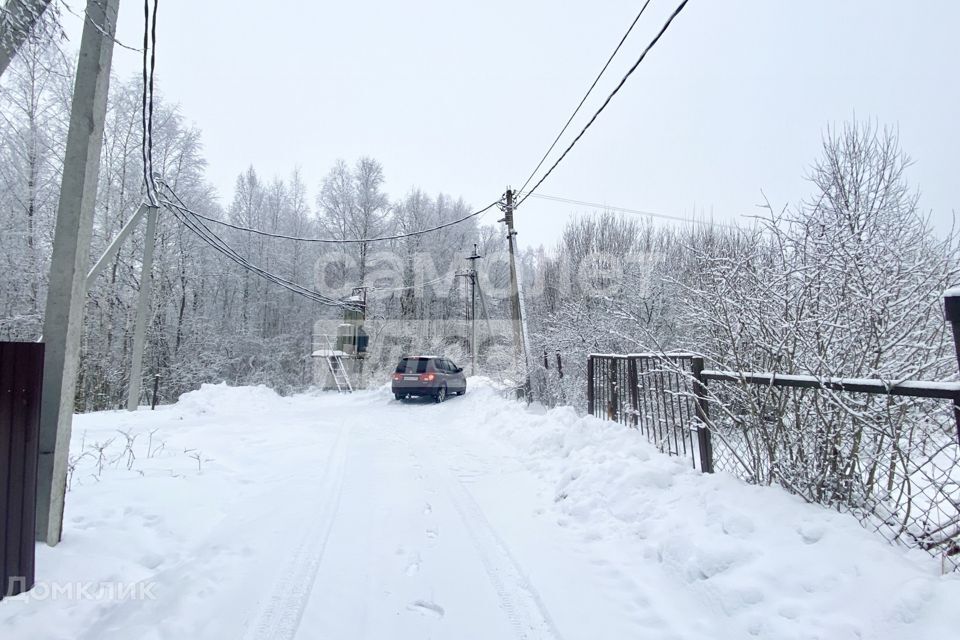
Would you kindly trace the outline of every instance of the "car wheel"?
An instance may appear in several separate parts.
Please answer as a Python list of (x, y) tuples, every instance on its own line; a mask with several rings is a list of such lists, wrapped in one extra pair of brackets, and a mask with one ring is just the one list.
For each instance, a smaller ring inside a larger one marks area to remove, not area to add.
[(442, 403), (446, 398), (447, 394), (447, 390), (446, 385), (439, 387), (435, 395), (435, 403)]
[(405, 396), (401, 393), (395, 393), (395, 399), (399, 401), (403, 400)]

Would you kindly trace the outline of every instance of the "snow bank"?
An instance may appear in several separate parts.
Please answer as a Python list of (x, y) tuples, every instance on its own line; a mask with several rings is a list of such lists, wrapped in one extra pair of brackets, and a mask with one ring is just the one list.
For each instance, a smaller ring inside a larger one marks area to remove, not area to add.
[(171, 409), (181, 416), (195, 416), (254, 413), (263, 411), (282, 400), (276, 392), (265, 386), (231, 387), (224, 382), (219, 384), (202, 384), (200, 389), (182, 394)]
[(726, 474), (704, 475), (692, 469), (690, 461), (659, 454), (637, 431), (590, 417), (579, 417), (567, 407), (540, 414), (527, 412), (483, 387), (470, 397), (471, 408), (491, 430), (519, 448), (529, 468), (553, 486), (559, 524), (580, 530), (586, 539), (612, 541), (630, 550), (636, 571), (645, 572), (656, 566), (687, 585), (729, 618), (733, 637), (796, 638), (953, 638), (960, 625), (960, 575), (940, 576), (941, 565), (923, 552), (892, 547), (860, 525), (854, 518), (805, 502), (777, 487), (750, 486)]
[[(941, 576), (937, 561), (920, 552), (891, 547), (849, 517), (804, 502), (776, 487), (752, 487), (724, 474), (701, 475), (686, 460), (660, 455), (636, 430), (578, 415), (571, 409), (528, 408), (508, 397), (488, 380), (470, 379), (468, 395), (443, 404), (394, 402), (388, 388), (348, 395), (310, 393), (285, 399), (264, 387), (206, 386), (155, 412), (104, 412), (77, 416), (72, 447), (73, 471), (61, 546), (38, 548), (38, 576), (46, 590), (0, 602), (0, 639), (239, 638), (246, 619), (271, 598), (262, 577), (286, 565), (304, 526), (303, 500), (323, 498), (319, 487), (336, 484), (326, 473), (341, 458), (353, 491), (365, 486), (370, 493), (344, 493), (343, 506), (362, 524), (341, 533), (341, 545), (379, 535), (358, 559), (392, 594), (409, 591), (410, 568), (422, 564), (416, 553), (404, 572), (390, 535), (408, 529), (417, 540), (424, 535), (420, 520), (448, 516), (441, 527), (455, 552), (421, 573), (424, 595), (449, 598), (446, 624), (497, 617), (474, 599), (479, 585), (460, 583), (471, 538), (454, 539), (464, 502), (443, 503), (443, 495), (465, 495), (464, 485), (444, 486), (445, 478), (462, 476), (486, 511), (470, 521), (477, 526), (497, 527), (518, 553), (515, 564), (493, 528), (486, 533), (486, 561), (503, 561), (499, 569), (528, 565), (555, 610), (580, 611), (571, 601), (591, 576), (573, 571), (573, 565), (599, 567), (617, 578), (596, 594), (613, 612), (648, 608), (667, 621), (691, 618), (694, 632), (661, 637), (804, 639), (940, 639), (954, 637), (960, 625), (960, 575)], [(638, 635), (607, 633), (613, 627), (587, 613), (584, 624), (596, 634), (566, 633), (565, 638), (619, 638)], [(137, 596), (136, 585), (155, 585), (157, 598), (133, 601), (99, 596), (94, 587)], [(366, 606), (373, 591), (344, 591), (345, 608)], [(424, 564), (441, 528), (433, 523), (420, 551)], [(83, 589), (83, 597), (51, 597), (51, 585)], [(320, 584), (317, 594), (339, 594), (343, 581)], [(638, 606), (640, 593), (617, 579), (642, 583), (650, 597)], [(557, 557), (572, 558), (556, 573), (543, 572), (544, 562), (558, 564)], [(462, 637), (434, 630), (394, 637)], [(367, 614), (351, 619), (347, 610), (339, 621), (366, 624)], [(374, 517), (392, 518), (390, 527), (373, 526)], [(393, 611), (370, 610), (393, 624)], [(450, 587), (447, 593), (432, 593), (438, 583)], [(330, 558), (354, 557), (337, 548)], [(387, 500), (371, 511), (372, 496)], [(437, 463), (449, 469), (431, 476)], [(353, 442), (348, 456), (345, 432)]]

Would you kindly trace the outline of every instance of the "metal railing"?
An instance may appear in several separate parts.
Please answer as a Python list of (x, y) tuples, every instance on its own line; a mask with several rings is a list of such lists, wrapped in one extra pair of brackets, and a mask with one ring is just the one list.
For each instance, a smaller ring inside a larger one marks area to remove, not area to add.
[(725, 471), (753, 484), (779, 484), (806, 500), (849, 512), (891, 541), (927, 550), (955, 570), (960, 564), (960, 406), (960, 382), (913, 381), (894, 383), (872, 379), (854, 379), (705, 369), (703, 357), (689, 353), (593, 354), (588, 357), (588, 412), (636, 428), (663, 453), (687, 457), (702, 472)]
[(637, 429), (662, 452), (678, 456), (690, 457), (691, 465), (705, 472), (712, 472), (711, 434), (708, 425), (708, 407), (699, 374), (703, 369), (703, 358), (687, 353), (655, 353), (622, 355), (608, 354), (590, 354), (587, 360), (587, 401), (589, 414), (622, 423)]

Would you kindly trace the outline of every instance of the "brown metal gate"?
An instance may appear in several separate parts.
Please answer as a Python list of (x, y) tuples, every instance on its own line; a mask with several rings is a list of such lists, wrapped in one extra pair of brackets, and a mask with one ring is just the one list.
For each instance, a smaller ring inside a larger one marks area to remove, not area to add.
[(43, 344), (32, 343), (0, 342), (0, 598), (16, 595), (32, 588), (34, 583), (35, 563), (35, 520), (40, 398), (44, 348)]
[(707, 404), (702, 376), (703, 358), (693, 354), (677, 353), (622, 354), (590, 354), (587, 361), (587, 401), (589, 413), (600, 418), (622, 423), (638, 430), (663, 453), (688, 458), (692, 466), (706, 472), (713, 472), (713, 456)]

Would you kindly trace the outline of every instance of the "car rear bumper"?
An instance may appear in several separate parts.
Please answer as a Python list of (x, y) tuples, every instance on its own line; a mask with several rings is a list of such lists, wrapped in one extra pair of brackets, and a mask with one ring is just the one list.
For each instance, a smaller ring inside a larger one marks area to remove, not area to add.
[(435, 383), (403, 382), (393, 382), (391, 386), (393, 394), (406, 394), (416, 396), (435, 395), (439, 386)]

